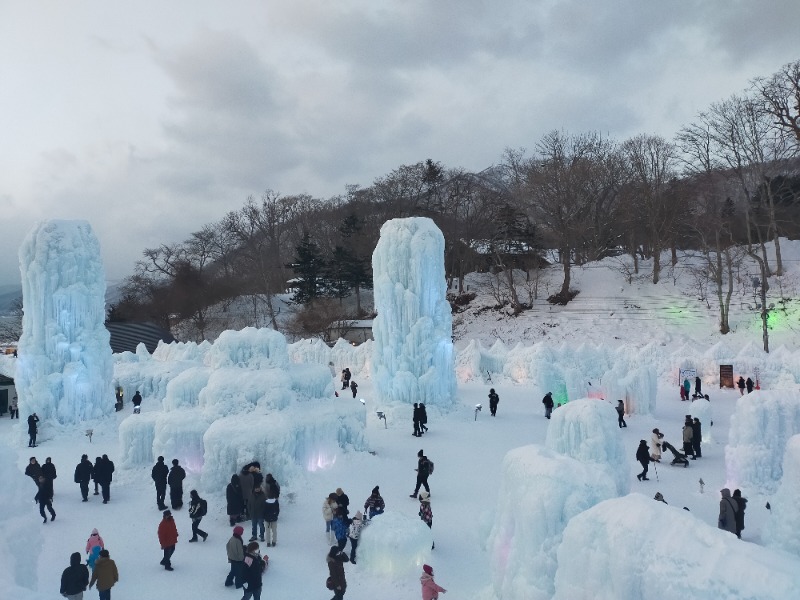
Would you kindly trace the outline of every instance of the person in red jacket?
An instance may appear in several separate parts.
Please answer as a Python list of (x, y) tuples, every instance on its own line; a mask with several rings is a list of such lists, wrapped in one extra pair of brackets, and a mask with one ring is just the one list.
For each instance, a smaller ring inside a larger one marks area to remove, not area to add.
[(160, 563), (169, 571), (173, 571), (170, 559), (174, 552), (178, 539), (178, 531), (170, 510), (163, 511), (163, 518), (158, 527), (158, 537), (164, 556)]

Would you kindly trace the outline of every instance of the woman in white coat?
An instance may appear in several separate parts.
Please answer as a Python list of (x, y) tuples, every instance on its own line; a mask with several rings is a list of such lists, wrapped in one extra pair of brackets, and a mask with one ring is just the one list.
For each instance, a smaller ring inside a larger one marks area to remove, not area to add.
[(651, 441), (650, 447), (652, 448), (651, 456), (652, 460), (656, 462), (660, 462), (662, 446), (662, 442), (664, 435), (660, 432), (658, 428), (654, 428), (652, 432)]

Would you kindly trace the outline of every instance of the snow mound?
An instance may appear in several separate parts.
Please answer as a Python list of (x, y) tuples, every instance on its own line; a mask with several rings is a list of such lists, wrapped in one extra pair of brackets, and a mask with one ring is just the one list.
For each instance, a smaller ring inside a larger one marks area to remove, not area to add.
[(429, 562), (433, 540), (432, 530), (417, 517), (391, 511), (387, 511), (370, 520), (362, 530), (358, 546), (358, 565), (366, 571), (379, 576), (399, 579), (407, 577), (420, 571), (423, 564)]
[(762, 538), (767, 546), (775, 547), (800, 556), (800, 537), (798, 533), (800, 526), (800, 435), (795, 435), (788, 440), (783, 461), (783, 475), (777, 491), (770, 501), (771, 509), (769, 518), (764, 527), (762, 534)]

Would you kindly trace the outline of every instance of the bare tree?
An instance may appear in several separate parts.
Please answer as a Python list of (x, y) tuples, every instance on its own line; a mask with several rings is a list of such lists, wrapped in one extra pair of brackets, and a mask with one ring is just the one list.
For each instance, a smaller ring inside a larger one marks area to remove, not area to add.
[(763, 109), (773, 118), (773, 124), (794, 140), (795, 151), (800, 150), (800, 60), (782, 66), (778, 72), (767, 78), (758, 78), (753, 81), (753, 86), (763, 102)]
[(19, 297), (12, 301), (9, 314), (0, 316), (0, 342), (5, 343), (16, 343), (20, 338), (22, 334), (22, 324), (23, 310), (22, 297)]

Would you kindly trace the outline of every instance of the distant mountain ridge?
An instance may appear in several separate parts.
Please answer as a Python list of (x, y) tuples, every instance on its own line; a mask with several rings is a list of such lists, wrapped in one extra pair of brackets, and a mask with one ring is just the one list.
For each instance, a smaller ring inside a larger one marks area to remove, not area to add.
[[(0, 316), (12, 314), (13, 310), (14, 302), (22, 296), (22, 287), (19, 285), (0, 285)], [(107, 282), (106, 299), (106, 305), (108, 306), (118, 301), (122, 295), (121, 282)]]

